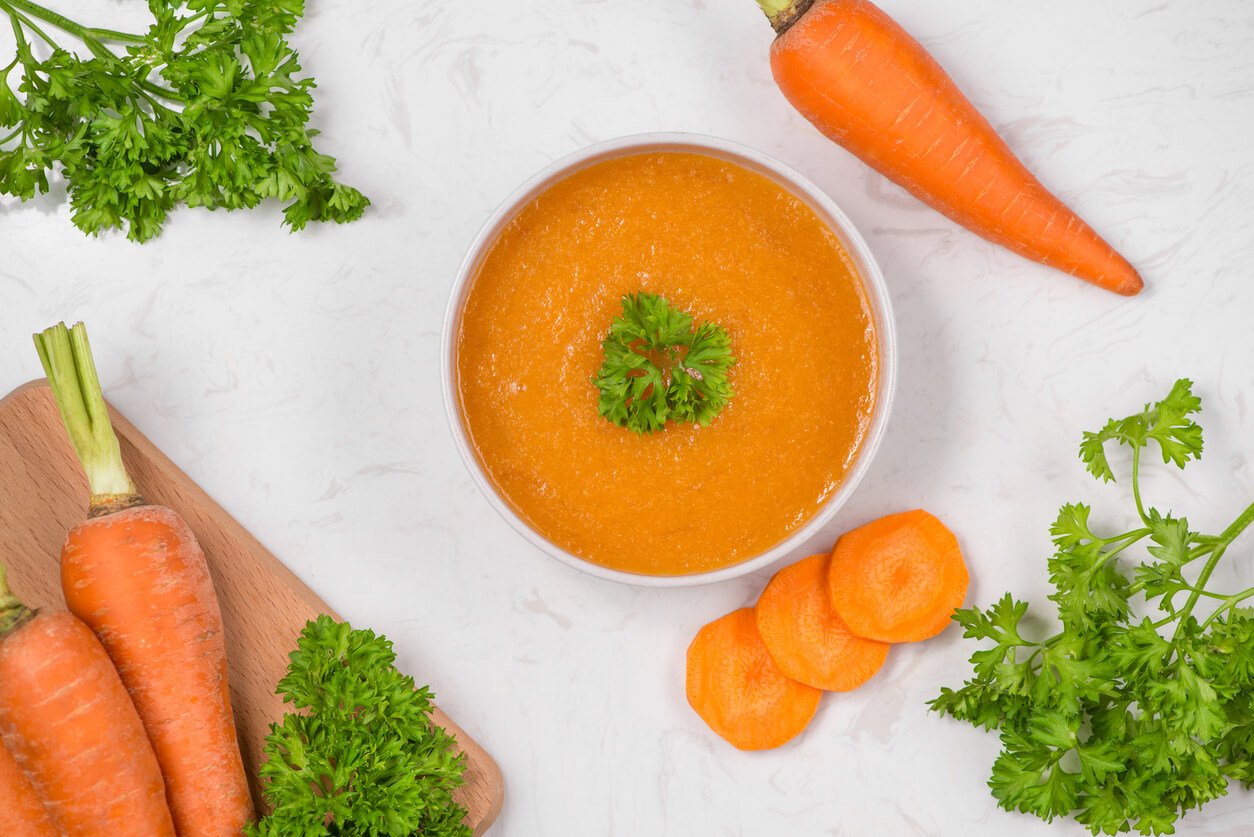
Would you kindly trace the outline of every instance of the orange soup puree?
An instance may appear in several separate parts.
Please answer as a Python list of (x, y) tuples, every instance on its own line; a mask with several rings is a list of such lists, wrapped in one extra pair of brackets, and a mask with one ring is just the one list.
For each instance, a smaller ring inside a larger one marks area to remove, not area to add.
[[(712, 155), (656, 151), (620, 157), (586, 167), (555, 183), (520, 211), (496, 239), (473, 280), (462, 315), (455, 356), (461, 409), (472, 447), (498, 492), (519, 515), (547, 539), (584, 559), (618, 570), (654, 575), (682, 575), (724, 567), (761, 554), (804, 524), (839, 487), (868, 429), (876, 386), (876, 334), (866, 292), (839, 240), (807, 204), (767, 177)], [(641, 437), (598, 416), (595, 378), (603, 359), (601, 343), (626, 293), (656, 293), (693, 316), (694, 325), (710, 319), (728, 330), (736, 362), (729, 375), (735, 396), (707, 427), (670, 423), (664, 431)]]

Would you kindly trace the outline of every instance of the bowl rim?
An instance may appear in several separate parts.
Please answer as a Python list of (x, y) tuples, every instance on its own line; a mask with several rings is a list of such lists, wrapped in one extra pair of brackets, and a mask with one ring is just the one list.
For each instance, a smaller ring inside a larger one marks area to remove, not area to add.
[[(447, 303), (441, 333), (441, 381), (445, 411), (459, 454), (474, 483), (496, 512), (533, 546), (566, 565), (602, 579), (644, 587), (689, 587), (715, 583), (753, 573), (786, 557), (830, 521), (845, 504), (870, 467), (888, 425), (897, 379), (897, 337), (890, 297), (883, 275), (865, 240), (837, 204), (828, 195), (792, 167), (750, 146), (713, 136), (686, 132), (650, 132), (623, 136), (582, 147), (549, 163), (515, 188), (489, 215), (463, 254)], [(456, 347), (461, 311), (482, 259), (501, 231), (529, 201), (553, 183), (581, 169), (612, 158), (656, 151), (674, 151), (704, 154), (741, 165), (766, 176), (803, 201), (825, 222), (847, 251), (864, 288), (876, 330), (878, 371), (875, 407), (855, 459), (838, 488), (806, 522), (769, 549), (731, 565), (697, 573), (669, 576), (644, 574), (609, 568), (575, 555), (539, 534), (508, 504), (493, 485), (475, 453), (461, 415), (457, 390)]]

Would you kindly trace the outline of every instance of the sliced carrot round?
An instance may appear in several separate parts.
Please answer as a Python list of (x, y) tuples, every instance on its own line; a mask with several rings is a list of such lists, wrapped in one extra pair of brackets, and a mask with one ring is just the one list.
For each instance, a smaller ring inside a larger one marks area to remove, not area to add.
[(686, 690), (689, 703), (714, 732), (742, 751), (768, 749), (784, 744), (802, 731), (815, 714), (822, 691), (786, 677), (773, 660), (759, 634), (753, 608), (742, 608), (704, 626), (688, 648)]
[(850, 691), (865, 682), (879, 670), (887, 656), (889, 644), (855, 635), (831, 605), (827, 576), (831, 555), (824, 553), (807, 557), (777, 572), (763, 591), (755, 607), (757, 626), (768, 651), (785, 676), (811, 686), (828, 691)]
[(950, 623), (952, 615), (965, 598), (969, 577), (956, 537), (934, 515), (920, 509), (886, 516), (840, 536), (835, 546), (827, 576), (832, 606), (855, 634), (870, 639), (895, 643), (921, 640), (937, 635)]

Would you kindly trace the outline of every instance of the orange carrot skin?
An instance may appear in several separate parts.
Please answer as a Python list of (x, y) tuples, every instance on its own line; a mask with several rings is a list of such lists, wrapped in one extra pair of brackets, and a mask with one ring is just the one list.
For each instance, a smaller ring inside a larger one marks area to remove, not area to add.
[(1029, 259), (1049, 265), (1121, 295), (1134, 295), (1143, 288), (1142, 279), (1132, 266), (1065, 205), (1041, 185), (923, 47), (875, 5), (865, 0), (818, 0), (773, 42), (769, 55), (774, 78), (788, 101), (823, 133), (895, 183), (966, 228)]
[(0, 737), (43, 801), (58, 830), (67, 837), (101, 837), (105, 835), (141, 835), (145, 837), (174, 837), (175, 833), (158, 764), (134, 706), (100, 642), (84, 624), (67, 612), (39, 612), (0, 640)]
[(164, 774), (170, 809), (180, 837), (237, 837), (254, 815), (231, 709), (222, 619), (213, 585), (201, 550), (188, 526), (171, 509), (142, 505), (85, 520), (70, 531), (61, 554), (61, 579), (68, 607), (100, 637), (138, 709)]
[(0, 742), (0, 835), (7, 837), (59, 837), (59, 833), (42, 801), (30, 781), (7, 748)]

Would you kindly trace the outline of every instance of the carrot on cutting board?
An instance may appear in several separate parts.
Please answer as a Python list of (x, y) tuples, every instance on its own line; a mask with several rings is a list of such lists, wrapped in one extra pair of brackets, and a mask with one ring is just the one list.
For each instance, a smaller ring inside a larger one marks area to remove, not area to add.
[(924, 202), (970, 230), (1025, 257), (1054, 267), (1118, 294), (1135, 295), (1144, 285), (1136, 270), (1080, 218), (1041, 185), (923, 47), (880, 9), (865, 0), (757, 0), (778, 34), (770, 49), (770, 62), (777, 85), (792, 105), (824, 134)]
[(0, 835), (7, 837), (60, 837), (59, 832), (45, 806), (30, 781), (6, 746), (0, 735)]
[(753, 608), (742, 608), (704, 626), (695, 637), (687, 652), (686, 693), (690, 705), (714, 732), (742, 751), (768, 749), (784, 744), (802, 731), (815, 714), (822, 691), (786, 677), (772, 659), (758, 631)]
[(934, 516), (922, 509), (888, 515), (842, 535), (835, 544), (828, 572), (828, 585), (832, 606), (856, 635), (889, 643), (918, 641), (940, 634), (965, 598), (969, 577), (956, 537)]
[[(4, 569), (0, 564), (0, 739), (42, 802), (58, 833), (70, 837), (103, 837), (107, 835), (142, 835), (146, 837), (174, 837), (175, 833), (158, 764), (135, 708), (101, 643), (88, 627), (68, 612), (31, 611), (10, 593)], [(32, 824), (25, 833), (20, 824), (16, 832), (5, 829), (2, 834), (46, 834)]]
[(890, 644), (860, 637), (854, 634), (832, 606), (828, 586), (828, 569), (831, 558), (830, 552), (810, 556), (778, 571), (763, 590), (755, 607), (757, 626), (769, 653), (785, 676), (814, 687), (829, 691), (851, 691), (869, 679), (883, 666)]
[(128, 476), (109, 419), (83, 323), (69, 330), (62, 324), (35, 335), (35, 342), (72, 443), (88, 477), (91, 495), (88, 517), (69, 532), (61, 553), (61, 580), (68, 607), (100, 637), (137, 708), (160, 765), (173, 818), (180, 837), (238, 837), (254, 815), (230, 703), (222, 617), (205, 558), (189, 527), (170, 509), (145, 503)]

